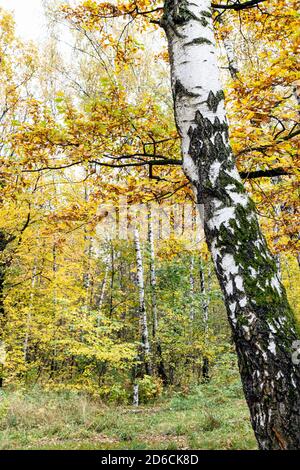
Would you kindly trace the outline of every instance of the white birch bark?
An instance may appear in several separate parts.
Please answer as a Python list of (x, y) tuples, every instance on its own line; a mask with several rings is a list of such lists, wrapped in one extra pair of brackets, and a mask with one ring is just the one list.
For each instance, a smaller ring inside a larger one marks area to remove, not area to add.
[(133, 406), (137, 406), (136, 407), (139, 405), (139, 384), (137, 383), (135, 383), (133, 387)]
[[(93, 241), (92, 237), (88, 233), (86, 226), (84, 229), (84, 261), (83, 284), (84, 288), (86, 291), (86, 296), (85, 307), (87, 311), (89, 303), (89, 298), (91, 283), (91, 259), (92, 253)], [(86, 204), (89, 202), (90, 194), (89, 188), (85, 187), (84, 190), (84, 199)]]
[(195, 316), (194, 299), (195, 287), (194, 268), (194, 258), (195, 257), (191, 256), (190, 263), (190, 271), (189, 275), (190, 287), (190, 297), (191, 301), (190, 306), (190, 320), (194, 322)]
[(171, 68), (171, 82), (174, 100), (175, 119), (182, 142), (183, 169), (192, 185), (200, 208), (207, 242), (223, 294), (238, 355), (241, 377), (254, 431), (261, 449), (300, 449), (300, 368), (293, 363), (291, 352), (294, 343), (298, 338), (295, 326), (295, 321), (287, 300), (285, 290), (279, 278), (275, 261), (269, 251), (259, 226), (254, 204), (248, 196), (238, 173), (228, 137), (228, 125), (225, 114), (224, 97), (220, 84), (210, 0), (166, 0), (161, 23), (167, 35)]
[(101, 316), (102, 308), (104, 300), (105, 293), (108, 275), (109, 269), (108, 260), (106, 260), (106, 264), (104, 274), (103, 280), (102, 282), (100, 294), (98, 302), (98, 309), (97, 307), (98, 313), (98, 319), (97, 321), (99, 327), (99, 324)]
[(203, 313), (203, 320), (205, 333), (207, 333), (208, 329), (208, 309), (209, 305), (207, 297), (207, 293), (205, 283), (205, 279), (203, 265), (201, 259), (200, 262), (200, 267), (199, 272), (200, 282), (201, 302), (202, 309)]
[(153, 329), (152, 327), (153, 338), (155, 339), (158, 326), (157, 306), (156, 289), (156, 275), (155, 262), (154, 239), (153, 222), (152, 217), (151, 210), (152, 209), (148, 208), (148, 237), (150, 248), (150, 275), (151, 297), (152, 311), (152, 315)]
[(139, 294), (139, 316), (141, 335), (141, 342), (142, 354), (145, 367), (146, 374), (151, 375), (150, 352), (150, 346), (148, 329), (146, 308), (145, 303), (144, 273), (143, 266), (141, 249), (139, 231), (137, 227), (135, 227), (134, 232), (134, 242), (136, 255), (137, 271), (137, 279)]
[[(204, 334), (204, 347), (208, 349), (208, 332), (209, 310), (209, 305), (206, 288), (205, 281), (204, 269), (203, 264), (201, 258), (200, 260), (199, 272), (200, 284), (201, 304), (203, 316)], [(202, 377), (203, 381), (209, 381), (209, 370), (210, 366), (208, 357), (204, 352), (202, 367)]]

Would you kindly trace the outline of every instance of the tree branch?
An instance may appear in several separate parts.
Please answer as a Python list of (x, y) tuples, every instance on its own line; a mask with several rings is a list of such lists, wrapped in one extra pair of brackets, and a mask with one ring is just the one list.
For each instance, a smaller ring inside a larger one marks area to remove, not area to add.
[(241, 171), (239, 172), (242, 179), (253, 179), (265, 177), (271, 177), (288, 175), (292, 175), (294, 174), (282, 168), (276, 168), (274, 169), (270, 169), (253, 171), (249, 172), (245, 171)]
[[(134, 167), (149, 166), (149, 175), (150, 179), (165, 180), (158, 176), (153, 175), (153, 166), (181, 166), (183, 162), (179, 159), (174, 159), (166, 158), (161, 156), (161, 159), (151, 160), (140, 160), (135, 162), (125, 163), (114, 163), (102, 162), (98, 160), (89, 160), (89, 163), (100, 166), (111, 168), (121, 168)], [(285, 176), (292, 176), (294, 173), (291, 172), (282, 168), (275, 168), (273, 169), (260, 170), (252, 171), (241, 171), (239, 172), (242, 179), (254, 179), (264, 177)], [(23, 170), (23, 172), (37, 172), (49, 170), (61, 170), (72, 166), (79, 165), (83, 163), (82, 161), (78, 161), (70, 164), (55, 167), (49, 166), (33, 169)], [(128, 154), (127, 156), (115, 157), (116, 160), (122, 159), (131, 157)]]
[(233, 9), (231, 10), (239, 11), (245, 9), (252, 8), (265, 1), (267, 0), (250, 0), (242, 3), (238, 3), (238, 2), (230, 4), (217, 4), (213, 3), (211, 4), (212, 8), (219, 9)]
[(255, 146), (246, 148), (237, 153), (236, 156), (240, 156), (248, 153), (254, 151), (258, 151), (263, 153), (265, 153), (263, 152), (269, 148), (275, 147), (273, 146), (289, 140), (299, 135), (300, 133), (300, 129), (293, 132), (289, 132), (289, 134), (278, 139), (274, 140), (274, 142), (270, 144), (267, 144), (255, 147)]

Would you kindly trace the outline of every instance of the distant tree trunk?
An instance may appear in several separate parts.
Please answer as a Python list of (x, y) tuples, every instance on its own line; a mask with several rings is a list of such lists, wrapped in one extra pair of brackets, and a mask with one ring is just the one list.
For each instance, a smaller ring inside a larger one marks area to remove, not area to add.
[[(91, 295), (91, 262), (93, 243), (93, 238), (89, 234), (87, 229), (85, 225), (84, 230), (84, 250), (83, 273), (83, 286), (85, 290), (86, 296), (84, 304), (85, 310), (87, 314), (90, 307)], [(90, 191), (86, 186), (84, 189), (84, 199), (86, 204), (88, 204), (90, 197)]]
[(141, 336), (141, 341), (142, 357), (145, 369), (146, 375), (151, 375), (150, 348), (149, 336), (148, 329), (147, 318), (145, 302), (144, 275), (142, 257), (140, 242), (139, 232), (136, 227), (134, 230), (134, 240), (136, 256), (137, 270), (137, 279), (139, 294), (139, 317)]
[(205, 284), (205, 280), (204, 269), (203, 265), (202, 260), (200, 260), (199, 273), (200, 283), (201, 303), (203, 313), (203, 317), (204, 329), (206, 333), (208, 329), (208, 309), (209, 305), (208, 302), (206, 289)]
[(153, 338), (157, 337), (156, 336), (158, 325), (157, 309), (156, 286), (156, 276), (155, 263), (154, 240), (153, 227), (152, 216), (151, 212), (148, 207), (148, 237), (150, 248), (150, 278), (151, 294), (152, 316), (152, 330)]
[(0, 340), (2, 340), (2, 336), (4, 328), (5, 313), (4, 306), (4, 301), (3, 297), (4, 289), (5, 276), (6, 264), (4, 259), (3, 256), (4, 251), (7, 245), (7, 241), (5, 235), (0, 230)]
[(58, 271), (57, 256), (57, 245), (56, 241), (54, 241), (52, 249), (53, 262), (52, 267), (53, 277), (54, 287), (53, 291), (53, 295), (54, 313), (56, 317), (57, 301), (57, 291), (56, 280)]
[(134, 383), (133, 390), (133, 406), (138, 406), (139, 404), (139, 385), (138, 383)]
[(27, 362), (27, 358), (29, 341), (31, 325), (32, 317), (32, 310), (34, 307), (33, 303), (34, 297), (34, 291), (36, 283), (37, 275), (37, 261), (35, 258), (32, 272), (31, 287), (30, 298), (29, 307), (26, 319), (25, 335), (24, 342), (23, 350), (24, 354), (24, 360), (25, 364)]
[(300, 369), (292, 360), (293, 342), (298, 339), (293, 314), (289, 306), (284, 288), (279, 279), (276, 264), (269, 251), (260, 229), (254, 204), (248, 196), (240, 179), (228, 138), (228, 127), (224, 106), (224, 95), (219, 83), (212, 15), (209, 0), (166, 0), (162, 22), (168, 41), (176, 123), (182, 140), (183, 168), (193, 187), (197, 198), (208, 246), (211, 253), (219, 282), (222, 289), (238, 356), (240, 373), (255, 435), (261, 449), (300, 449)]
[[(232, 39), (230, 35), (231, 34), (226, 34), (223, 38), (223, 43), (228, 63), (228, 68), (232, 79), (235, 80), (237, 79), (239, 71), (237, 63), (237, 60), (235, 50)], [(222, 17), (224, 16), (219, 16), (218, 21), (220, 25), (224, 25), (225, 21), (226, 20)]]
[(112, 315), (113, 309), (113, 303), (114, 289), (115, 271), (115, 257), (114, 248), (112, 240), (111, 241), (111, 271), (110, 290), (110, 315)]
[(151, 293), (152, 315), (152, 333), (156, 356), (157, 364), (157, 372), (159, 377), (161, 378), (164, 385), (167, 385), (168, 381), (163, 359), (162, 354), (162, 349), (160, 340), (157, 338), (158, 320), (157, 308), (156, 285), (156, 271), (155, 262), (154, 239), (153, 222), (152, 217), (151, 208), (148, 207), (148, 237), (150, 248), (150, 279)]
[(98, 302), (97, 303), (97, 309), (98, 313), (97, 318), (97, 326), (100, 326), (101, 313), (105, 295), (105, 292), (107, 281), (109, 269), (109, 261), (107, 258), (105, 268), (104, 275), (101, 287), (101, 289)]
[[(0, 258), (0, 348), (4, 347), (3, 346), (3, 339), (5, 323), (5, 314), (3, 294), (4, 293), (5, 271), (5, 261)], [(2, 240), (2, 232), (0, 232), (0, 257), (4, 256), (3, 255), (3, 252), (5, 248), (4, 243), (4, 237)], [(3, 374), (4, 364), (0, 362), (0, 388), (4, 387), (3, 386)]]
[(195, 316), (194, 300), (195, 288), (194, 267), (194, 258), (195, 257), (191, 256), (190, 261), (190, 271), (189, 275), (190, 289), (190, 320), (194, 322)]
[[(8, 235), (1, 230), (0, 231), (0, 347), (3, 347), (4, 335), (5, 328), (6, 324), (6, 317), (4, 303), (4, 288), (6, 271), (11, 261), (4, 259), (4, 252), (7, 246), (13, 241), (15, 237)], [(3, 386), (3, 380), (4, 364), (0, 363), (0, 388), (4, 387)]]
[[(206, 289), (205, 283), (205, 279), (203, 263), (201, 259), (200, 260), (199, 271), (200, 285), (201, 303), (203, 315), (204, 332), (205, 338), (205, 347), (208, 347), (208, 318), (209, 320), (208, 314), (208, 310), (209, 306)], [(205, 382), (209, 380), (209, 361), (208, 357), (204, 353), (202, 368), (202, 378)]]

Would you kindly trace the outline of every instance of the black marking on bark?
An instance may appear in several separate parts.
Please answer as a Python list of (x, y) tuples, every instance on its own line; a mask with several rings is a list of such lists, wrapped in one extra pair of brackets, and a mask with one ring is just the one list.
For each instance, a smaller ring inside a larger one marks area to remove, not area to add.
[(219, 161), (227, 160), (228, 159), (230, 155), (230, 151), (226, 145), (224, 143), (223, 138), (220, 132), (217, 132), (214, 138), (214, 142), (216, 149), (217, 153), (217, 157)]
[(190, 139), (189, 153), (198, 171), (198, 181), (193, 183), (197, 188), (197, 203), (203, 203), (205, 199), (212, 196), (216, 197), (225, 204), (228, 198), (224, 189), (217, 183), (213, 188), (208, 176), (209, 170), (212, 162), (218, 160), (222, 162), (226, 161), (230, 155), (230, 151), (224, 141), (222, 135), (228, 133), (228, 127), (226, 122), (221, 123), (217, 116), (213, 122), (203, 116), (200, 111), (197, 111), (194, 118), (195, 127), (191, 126), (188, 132)]
[(217, 91), (216, 95), (211, 91), (210, 91), (207, 99), (207, 103), (209, 110), (213, 111), (215, 113), (217, 110), (219, 104), (223, 99), (224, 101), (224, 94), (223, 90), (218, 90), (220, 91)]
[(228, 125), (226, 121), (223, 121), (222, 124), (217, 116), (216, 116), (213, 124), (215, 131), (218, 131), (224, 134), (226, 140), (228, 143), (229, 138)]
[(212, 42), (209, 40), (205, 38), (201, 37), (197, 38), (196, 38), (189, 42), (185, 44), (184, 43), (184, 47), (195, 45), (200, 45), (205, 44), (212, 45)]
[(205, 27), (209, 24), (207, 20), (206, 20), (204, 16), (203, 16), (199, 19), (201, 20), (199, 20), (203, 27)]
[(201, 95), (189, 91), (184, 87), (180, 81), (180, 80), (177, 79), (174, 86), (174, 92), (176, 99), (180, 99), (185, 96), (190, 97), (197, 97)]
[[(189, 8), (190, 4), (185, 0), (165, 0), (164, 9), (164, 13), (161, 19), (160, 23), (167, 33), (168, 27), (179, 37), (184, 37), (178, 31), (177, 27), (181, 27), (185, 25), (189, 22), (193, 20), (201, 23), (203, 27), (207, 26), (209, 22), (205, 19), (205, 15), (208, 19), (210, 13), (202, 11), (202, 17), (200, 18), (192, 12)], [(199, 5), (195, 4), (193, 5), (197, 7)]]
[(189, 10), (188, 5), (188, 1), (182, 0), (180, 2), (172, 0), (166, 0), (164, 8), (165, 12), (164, 13), (163, 21), (172, 22), (173, 25), (182, 26), (189, 22), (189, 21), (194, 20), (199, 21), (198, 17), (191, 11)]
[(209, 11), (202, 10), (201, 12), (202, 16), (204, 16), (208, 18), (211, 18), (212, 16), (211, 12)]

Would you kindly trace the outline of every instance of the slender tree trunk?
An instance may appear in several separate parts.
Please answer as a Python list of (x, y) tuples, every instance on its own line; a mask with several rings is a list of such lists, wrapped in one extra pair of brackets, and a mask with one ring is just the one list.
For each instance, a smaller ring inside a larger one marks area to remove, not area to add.
[(138, 406), (139, 404), (139, 385), (138, 383), (134, 383), (133, 390), (133, 406)]
[(113, 241), (111, 240), (111, 271), (110, 290), (110, 315), (112, 315), (113, 309), (113, 303), (114, 305), (113, 299), (114, 289), (115, 271), (115, 254), (114, 250)]
[(194, 322), (195, 316), (194, 300), (195, 288), (194, 267), (194, 258), (195, 257), (191, 256), (190, 261), (190, 271), (189, 275), (190, 287), (190, 320)]
[(293, 342), (298, 339), (295, 329), (295, 321), (287, 300), (285, 290), (278, 277), (276, 264), (269, 251), (259, 226), (254, 204), (248, 196), (240, 179), (228, 138), (228, 126), (225, 114), (223, 92), (220, 87), (213, 24), (209, 0), (166, 0), (162, 23), (168, 39), (171, 68), (171, 76), (176, 122), (182, 141), (183, 168), (194, 189), (202, 218), (207, 242), (224, 297), (238, 356), (240, 373), (255, 435), (261, 449), (300, 449), (300, 368), (294, 364), (292, 358)]
[[(201, 302), (203, 317), (204, 330), (205, 340), (205, 347), (208, 347), (208, 310), (209, 306), (206, 289), (205, 282), (205, 278), (203, 264), (201, 258), (200, 260), (199, 270), (200, 286)], [(205, 354), (203, 358), (202, 371), (202, 377), (204, 381), (209, 381), (209, 359)]]
[(164, 385), (167, 386), (168, 380), (162, 355), (162, 349), (160, 340), (157, 336), (158, 322), (157, 306), (156, 287), (156, 274), (155, 261), (154, 240), (154, 236), (153, 223), (151, 209), (149, 206), (148, 211), (148, 237), (150, 248), (150, 279), (151, 293), (152, 315), (152, 333), (156, 356), (157, 370), (158, 375), (161, 379)]
[(100, 322), (102, 309), (103, 304), (105, 295), (105, 291), (106, 287), (108, 274), (109, 270), (109, 259), (107, 259), (104, 273), (104, 277), (102, 282), (101, 289), (98, 302), (97, 308), (98, 312), (97, 319), (97, 326), (100, 326)]
[[(3, 330), (4, 330), (5, 316), (4, 301), (3, 296), (5, 277), (5, 271), (6, 267), (4, 259), (2, 259), (4, 248), (5, 250), (6, 244), (4, 247), (4, 243), (1, 242), (1, 237), (0, 240), (0, 257), (1, 255), (0, 262), (0, 340), (2, 340)], [(0, 233), (0, 238), (1, 236), (1, 231)]]
[[(57, 262), (57, 243), (55, 237), (52, 248), (52, 255), (53, 259), (52, 262), (53, 284), (53, 300), (54, 320), (55, 324), (59, 327), (63, 325), (64, 320), (63, 319), (62, 313), (58, 307), (57, 284), (58, 263)], [(52, 368), (51, 366), (52, 372), (55, 371), (55, 367), (57, 354), (57, 345), (59, 332), (59, 328), (55, 328), (53, 338), (53, 345)]]
[[(86, 226), (84, 228), (84, 251), (83, 274), (83, 286), (85, 290), (85, 304), (84, 306), (87, 314), (90, 307), (91, 297), (91, 263), (93, 244), (93, 239), (88, 233)], [(90, 195), (88, 187), (84, 187), (84, 199), (86, 204), (89, 204)]]
[(152, 316), (152, 329), (153, 339), (155, 339), (158, 326), (157, 308), (156, 287), (156, 280), (155, 259), (154, 242), (153, 225), (152, 218), (151, 209), (148, 208), (148, 237), (150, 249), (150, 278), (151, 294)]
[(199, 273), (200, 283), (201, 303), (203, 313), (203, 317), (204, 329), (206, 333), (208, 330), (208, 308), (209, 306), (208, 302), (206, 289), (205, 282), (204, 268), (203, 267), (202, 260), (200, 260)]
[[(6, 271), (11, 261), (4, 259), (4, 252), (7, 246), (14, 240), (14, 236), (8, 236), (4, 232), (0, 230), (0, 348), (3, 349), (4, 347), (4, 332), (7, 320), (5, 311), (4, 302), (4, 288)], [(3, 382), (4, 364), (0, 362), (0, 388), (4, 387), (3, 386)]]
[(150, 350), (149, 336), (148, 329), (147, 318), (145, 302), (144, 276), (139, 233), (138, 228), (134, 228), (134, 240), (136, 256), (137, 270), (137, 279), (139, 294), (139, 316), (141, 335), (141, 339), (142, 357), (145, 367), (145, 371), (147, 375), (151, 375)]
[[(277, 266), (278, 275), (281, 280), (282, 275), (281, 262), (281, 258), (280, 253), (276, 253), (274, 256), (275, 261)], [(280, 217), (281, 213), (281, 208), (280, 204), (277, 203), (274, 208), (274, 211), (276, 219)], [(281, 178), (279, 177), (275, 177), (271, 179), (272, 183), (272, 184), (277, 185), (280, 183)], [(274, 229), (274, 233), (278, 233), (279, 232), (279, 228), (277, 223), (276, 222)], [(279, 240), (279, 236), (276, 236), (274, 240), (274, 245), (278, 244)]]
[[(2, 349), (4, 344), (3, 341), (3, 337), (5, 322), (5, 313), (3, 295), (5, 276), (5, 263), (0, 260), (0, 348)], [(0, 388), (4, 387), (3, 386), (3, 373), (4, 365), (2, 361), (0, 361)], [(0, 257), (2, 255), (1, 251), (0, 253)], [(0, 234), (1, 236), (1, 231)]]
[[(233, 80), (237, 79), (239, 70), (238, 67), (237, 63), (237, 59), (233, 43), (229, 33), (225, 34), (223, 38), (222, 37), (225, 51), (228, 63), (228, 67), (230, 75)], [(224, 25), (226, 21), (223, 17), (224, 16), (219, 16), (218, 20), (219, 24), (224, 26)]]
[(26, 319), (26, 323), (25, 334), (23, 350), (24, 356), (24, 363), (28, 362), (27, 361), (28, 349), (30, 333), (31, 328), (32, 314), (33, 307), (34, 293), (36, 283), (37, 275), (37, 260), (35, 259), (32, 273), (31, 286), (30, 300), (29, 304), (29, 308)]
[(7, 236), (4, 232), (0, 230), (0, 341), (2, 340), (5, 323), (5, 314), (3, 294), (4, 294), (5, 273), (9, 263), (4, 257), (4, 252), (9, 243), (14, 239)]

